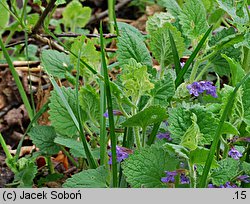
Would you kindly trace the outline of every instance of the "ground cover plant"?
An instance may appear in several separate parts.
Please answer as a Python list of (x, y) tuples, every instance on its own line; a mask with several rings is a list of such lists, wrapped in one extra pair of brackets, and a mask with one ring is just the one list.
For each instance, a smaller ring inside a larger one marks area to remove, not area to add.
[[(249, 30), (250, 22), (249, 0), (203, 0), (167, 0), (147, 1), (143, 0), (129, 1), (103, 1), (107, 6), (108, 22), (97, 19), (95, 32), (86, 26), (93, 19), (90, 1), (77, 1), (51, 0), (46, 2), (40, 1), (8, 1), (0, 0), (1, 64), (10, 70), (21, 100), (24, 106), (21, 113), (27, 117), (26, 124), (18, 125), (22, 132), (13, 149), (6, 144), (8, 137), (6, 130), (0, 134), (1, 147), (6, 156), (4, 164), (15, 174), (3, 187), (40, 187), (49, 186), (71, 188), (81, 187), (96, 188), (118, 187), (123, 188), (249, 188), (250, 178), (250, 38)], [(115, 18), (118, 12), (114, 7), (129, 2), (141, 12), (146, 8), (157, 8), (144, 22), (145, 31)], [(27, 70), (26, 75), (27, 81), (22, 80), (16, 64), (16, 60), (26, 62)], [(33, 69), (39, 69), (40, 82), (34, 92)], [(16, 42), (10, 42), (17, 35), (23, 36), (23, 40)], [(32, 68), (32, 62), (38, 62), (40, 68)], [(58, 9), (61, 9), (61, 17), (55, 18)], [(23, 153), (26, 146), (30, 147), (28, 153)], [(5, 93), (0, 85), (0, 97)], [(43, 86), (41, 78), (47, 86)]]

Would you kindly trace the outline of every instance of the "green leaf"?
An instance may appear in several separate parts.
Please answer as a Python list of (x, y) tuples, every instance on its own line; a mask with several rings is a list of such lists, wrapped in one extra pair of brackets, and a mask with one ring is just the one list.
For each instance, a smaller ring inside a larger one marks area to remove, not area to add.
[(198, 142), (202, 136), (201, 137), (200, 129), (196, 122), (197, 122), (197, 118), (195, 114), (193, 113), (191, 117), (192, 123), (192, 125), (188, 128), (183, 136), (182, 136), (180, 145), (181, 145), (191, 150), (195, 150), (198, 146)]
[(159, 4), (161, 6), (166, 8), (175, 18), (179, 18), (179, 16), (182, 10), (181, 9), (176, 0), (157, 0), (157, 4)]
[[(236, 95), (235, 99), (232, 105), (232, 109), (229, 113), (228, 115), (230, 123), (231, 123), (236, 126), (240, 125), (244, 119), (245, 111), (243, 103), (243, 96), (242, 96), (244, 92), (242, 88), (240, 88)], [(222, 90), (221, 89), (222, 101), (222, 105), (220, 114), (222, 114), (222, 111), (225, 109), (227, 101), (230, 100), (230, 95), (233, 91), (234, 88), (230, 86), (226, 85), (225, 84)]]
[(244, 161), (242, 164), (243, 170), (245, 173), (246, 174), (250, 175), (250, 163), (248, 163)]
[(164, 187), (165, 184), (161, 182), (161, 178), (165, 176), (165, 171), (171, 171), (176, 170), (177, 165), (179, 162), (177, 158), (170, 155), (164, 148), (154, 145), (136, 151), (125, 160), (122, 165), (124, 175), (126, 176), (126, 180), (132, 187), (137, 188), (145, 187), (146, 188), (155, 188)]
[(19, 168), (19, 172), (15, 174), (14, 182), (18, 182), (20, 183), (18, 187), (23, 188), (31, 188), (33, 185), (33, 179), (35, 178), (37, 171), (37, 167), (33, 161), (23, 157), (24, 158), (19, 159), (17, 163), (17, 165)]
[(9, 22), (10, 15), (7, 9), (4, 8), (7, 7), (8, 7), (7, 2), (8, 1), (3, 1), (1, 0), (0, 7), (0, 12), (1, 10), (0, 15), (0, 34), (4, 32), (4, 30), (8, 24)]
[[(70, 51), (76, 55), (70, 54), (70, 60), (74, 65), (76, 68), (77, 66), (79, 52), (81, 52), (80, 59), (85, 62), (92, 67), (94, 67), (97, 71), (99, 64), (100, 66), (100, 54), (96, 49), (94, 42), (92, 39), (89, 39), (84, 36), (80, 36), (76, 38), (75, 38), (71, 47)], [(82, 62), (80, 65), (80, 74), (85, 77), (91, 74), (93, 73), (87, 69), (86, 68)]]
[(99, 105), (100, 98), (95, 89), (89, 85), (87, 85), (83, 87), (82, 86), (79, 92), (79, 103), (82, 109), (82, 110), (86, 112), (88, 117), (91, 121), (95, 122), (99, 121), (100, 113), (100, 103)]
[(173, 139), (173, 142), (179, 144), (181, 141), (182, 136), (184, 135), (188, 128), (192, 125), (192, 121), (190, 119), (192, 115), (192, 113), (182, 107), (177, 107), (179, 108), (175, 108), (170, 111), (168, 120), (169, 126), (169, 130), (171, 134), (171, 138)]
[(51, 155), (56, 154), (60, 151), (60, 147), (58, 146), (54, 143), (54, 139), (56, 138), (56, 133), (54, 127), (50, 126), (42, 126), (38, 125), (31, 128), (31, 129), (28, 134), (33, 142), (39, 149), (42, 152), (47, 155)]
[(159, 12), (161, 13), (156, 13), (152, 16), (149, 17), (146, 23), (146, 28), (147, 32), (151, 35), (154, 32), (159, 28), (163, 27), (165, 23), (169, 22), (169, 23), (173, 21), (174, 19), (172, 15), (168, 13), (164, 12)]
[(147, 67), (146, 66), (139, 63), (137, 63), (135, 59), (131, 59), (126, 62), (129, 64), (124, 65), (121, 76), (122, 82), (122, 84), (125, 90), (125, 92), (128, 97), (131, 96), (133, 101), (140, 97), (140, 96), (145, 94), (154, 88), (154, 84), (151, 83), (149, 79), (149, 75), (147, 71)]
[[(220, 8), (227, 12), (232, 18), (235, 23), (241, 25), (243, 25), (247, 23), (249, 19), (248, 18), (247, 12), (245, 8), (239, 7), (239, 5), (238, 3), (241, 3), (242, 0), (229, 0), (231, 1), (225, 0), (217, 0), (218, 3)], [(237, 5), (237, 3), (238, 4), (238, 8)]]
[[(209, 152), (209, 149), (203, 148), (204, 147), (199, 147), (195, 149), (196, 150), (191, 151), (189, 155), (190, 161), (192, 164), (196, 164), (205, 165)], [(218, 167), (215, 156), (212, 163), (212, 167)]]
[(206, 32), (208, 28), (208, 24), (206, 20), (206, 10), (201, 0), (190, 0), (185, 3), (184, 2), (183, 10), (180, 14), (179, 19), (180, 17), (180, 23), (182, 26), (183, 31), (185, 34), (187, 36), (192, 40), (201, 38), (199, 37)]
[(128, 64), (128, 62), (131, 58), (135, 59), (137, 63), (141, 63), (143, 65), (152, 66), (152, 62), (149, 51), (148, 50), (146, 46), (141, 37), (138, 37), (138, 33), (134, 32), (130, 29), (126, 27), (121, 27), (120, 36), (118, 37), (118, 41), (117, 45), (118, 49), (117, 51), (118, 59), (120, 66), (122, 67), (127, 64)]
[(104, 166), (101, 166), (96, 169), (92, 169), (84, 170), (83, 171), (72, 176), (72, 178), (67, 179), (65, 183), (63, 185), (64, 188), (105, 188), (107, 187), (106, 180), (108, 175), (108, 171), (107, 170)]
[[(238, 135), (240, 134), (238, 130), (235, 126), (228, 122), (224, 122), (221, 132), (221, 134), (229, 134)], [(218, 122), (219, 124), (219, 120), (217, 120)]]
[(218, 125), (218, 122), (211, 112), (207, 111), (204, 107), (200, 106), (198, 106), (191, 109), (190, 109), (197, 117), (197, 123), (200, 129), (201, 134), (202, 132), (202, 137), (200, 141), (199, 142), (200, 145), (208, 144), (209, 145), (213, 139), (216, 129)]
[(184, 39), (181, 37), (181, 33), (178, 31), (176, 27), (169, 23), (165, 23), (163, 27), (159, 28), (154, 32), (151, 33), (151, 36), (150, 47), (152, 51), (153, 55), (163, 67), (162, 68), (173, 63), (174, 62), (169, 35), (169, 30), (172, 33), (176, 46), (179, 56), (181, 57), (183, 52), (185, 49)]
[(50, 182), (54, 182), (55, 180), (55, 182), (59, 180), (59, 179), (63, 179), (64, 177), (64, 175), (63, 174), (55, 173), (54, 174), (50, 174), (45, 177), (41, 177), (37, 182), (38, 183), (38, 187), (44, 187), (42, 186), (46, 185), (46, 183)]
[(243, 85), (243, 93), (242, 100), (244, 111), (244, 119), (243, 119), (245, 123), (249, 126), (250, 126), (250, 78), (248, 78), (246, 82)]
[(150, 94), (153, 98), (153, 104), (156, 105), (160, 104), (158, 105), (164, 106), (166, 107), (168, 103), (168, 99), (174, 96), (175, 92), (175, 86), (173, 76), (169, 73), (167, 73), (164, 77), (163, 79), (159, 80), (154, 82), (154, 89), (152, 89)]
[(176, 145), (171, 143), (167, 143), (163, 145), (164, 149), (165, 147), (168, 152), (173, 152), (177, 155), (176, 156), (184, 158), (188, 160), (189, 158), (189, 151), (184, 147), (180, 145)]
[(240, 80), (244, 77), (245, 73), (245, 72), (241, 66), (239, 62), (238, 62), (234, 59), (229, 57), (224, 54), (222, 54), (222, 57), (226, 59), (230, 67), (231, 77), (231, 82), (232, 86), (236, 86), (237, 83), (241, 81)]
[(62, 20), (65, 26), (71, 30), (73, 32), (75, 32), (77, 27), (84, 27), (88, 22), (91, 16), (91, 8), (89, 7), (82, 7), (82, 4), (78, 1), (74, 0), (68, 4), (67, 5), (62, 14), (63, 17)]
[(55, 5), (57, 5), (58, 6), (59, 5), (67, 3), (66, 2), (66, 0), (56, 0)]
[(236, 176), (239, 171), (239, 167), (240, 163), (239, 161), (232, 158), (227, 158), (225, 159), (220, 161), (217, 163), (221, 166), (212, 171), (211, 175), (212, 183), (217, 186), (223, 185), (227, 182), (231, 180), (232, 178)]
[(149, 107), (127, 119), (126, 121), (121, 124), (122, 126), (126, 127), (139, 126), (143, 128), (144, 129), (149, 125), (155, 123), (160, 122), (166, 119), (167, 118), (167, 114), (165, 108), (160, 106), (151, 106)]
[(60, 135), (60, 137), (56, 137), (54, 141), (56, 143), (63, 146), (68, 148), (70, 149), (70, 153), (75, 157), (87, 158), (86, 157), (86, 156), (82, 142), (78, 141), (74, 138), (61, 137)]
[(47, 72), (51, 75), (60, 79), (65, 78), (65, 75), (67, 71), (71, 71), (73, 67), (71, 65), (69, 56), (62, 52), (59, 52), (55, 50), (43, 50), (42, 53), (41, 57), (42, 65)]
[[(56, 132), (57, 132), (63, 135), (67, 135), (69, 137), (75, 136), (77, 132), (77, 128), (75, 124), (67, 110), (62, 100), (56, 90), (53, 90), (51, 93), (49, 108), (50, 108), (49, 113), (50, 114), (49, 118), (53, 127), (55, 127)], [(76, 115), (77, 115), (76, 96), (76, 91), (70, 88), (61, 87), (61, 90), (74, 113)]]
[(135, 34), (143, 41), (144, 41), (144, 37), (143, 36), (139, 30), (133, 26), (127, 23), (121, 22), (117, 22), (117, 23), (119, 30), (127, 30), (131, 31), (131, 33)]

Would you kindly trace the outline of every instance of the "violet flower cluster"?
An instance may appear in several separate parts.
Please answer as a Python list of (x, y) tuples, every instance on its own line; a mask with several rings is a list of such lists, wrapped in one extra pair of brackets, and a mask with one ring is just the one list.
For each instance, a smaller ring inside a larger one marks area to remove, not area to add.
[(208, 184), (208, 188), (237, 188), (239, 187), (235, 184), (230, 182), (226, 182), (224, 185), (216, 186), (212, 184)]
[(240, 152), (233, 147), (232, 147), (228, 153), (229, 156), (236, 160), (237, 160), (241, 157), (243, 156)]
[[(161, 178), (161, 181), (165, 183), (174, 183), (175, 181), (175, 176), (179, 175), (178, 174), (177, 171), (165, 171), (166, 175), (166, 177)], [(190, 182), (189, 178), (183, 173), (181, 173), (180, 176), (180, 183), (183, 184), (189, 184)]]
[(170, 134), (171, 133), (167, 132), (164, 133), (161, 132), (156, 135), (157, 137), (157, 138), (161, 139), (165, 139), (164, 138), (168, 140), (169, 141), (173, 140), (172, 139), (170, 136)]
[[(119, 163), (127, 158), (128, 158), (129, 154), (126, 150), (125, 148), (118, 146), (116, 146), (116, 150), (117, 162)], [(112, 164), (112, 156), (111, 152), (108, 152), (109, 157), (110, 156), (108, 164)]]
[(218, 97), (216, 91), (216, 86), (213, 86), (213, 83), (209, 81), (202, 81), (198, 82), (194, 82), (191, 84), (187, 85), (187, 89), (188, 89), (190, 94), (192, 94), (197, 97), (200, 94), (204, 92), (206, 92), (206, 94), (210, 95), (215, 98), (217, 98)]

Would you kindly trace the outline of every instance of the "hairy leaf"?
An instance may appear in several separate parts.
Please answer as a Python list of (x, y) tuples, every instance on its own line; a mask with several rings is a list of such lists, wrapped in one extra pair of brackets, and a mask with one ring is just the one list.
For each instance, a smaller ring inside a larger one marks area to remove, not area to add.
[(99, 121), (100, 113), (100, 103), (99, 105), (100, 98), (95, 89), (89, 85), (87, 85), (83, 87), (82, 86), (79, 92), (79, 102), (83, 111), (84, 111), (87, 113), (88, 117), (91, 121), (95, 122)]
[(41, 126), (37, 125), (32, 128), (31, 129), (28, 134), (32, 140), (35, 145), (40, 149), (40, 151), (47, 155), (51, 155), (56, 154), (60, 151), (60, 147), (55, 144), (54, 141), (57, 135), (56, 134), (54, 127), (50, 126)]
[(107, 187), (106, 180), (108, 175), (108, 171), (107, 170), (104, 166), (101, 166), (96, 169), (92, 169), (84, 170), (83, 171), (72, 176), (72, 178), (67, 179), (65, 183), (63, 185), (64, 188), (105, 188)]
[(0, 7), (0, 12), (1, 10), (0, 15), (0, 33), (3, 33), (9, 21), (10, 15), (7, 9), (4, 8), (7, 7), (8, 7), (7, 2), (8, 1), (3, 1), (1, 0)]
[(69, 56), (62, 52), (59, 52), (55, 50), (43, 50), (42, 53), (41, 57), (42, 65), (47, 72), (51, 75), (60, 79), (65, 78), (65, 75), (67, 71), (71, 71), (73, 67), (72, 66), (70, 63), (70, 61)]
[(213, 170), (211, 176), (213, 184), (217, 186), (223, 185), (227, 182), (229, 181), (236, 176), (239, 171), (239, 166), (240, 162), (239, 161), (232, 158), (227, 158), (218, 162), (219, 166), (219, 167)]
[(169, 23), (165, 23), (164, 26), (159, 28), (155, 31), (151, 33), (151, 36), (150, 47), (154, 56), (163, 67), (162, 68), (174, 62), (171, 45), (168, 31), (170, 30), (173, 36), (176, 46), (179, 56), (181, 57), (183, 52), (185, 49), (184, 39), (181, 37), (181, 33), (178, 31), (176, 27)]
[(169, 72), (168, 74), (164, 76), (164, 78), (153, 83), (155, 84), (154, 89), (152, 89), (150, 94), (153, 98), (153, 104), (156, 105), (158, 104), (162, 106), (167, 106), (168, 104), (168, 99), (174, 96), (175, 92), (175, 85), (174, 80), (171, 74)]
[(149, 17), (147, 22), (146, 23), (146, 29), (149, 34), (151, 34), (159, 28), (163, 27), (165, 23), (169, 22), (169, 23), (173, 21), (173, 16), (171, 14), (164, 12), (159, 12), (161, 13), (156, 13), (152, 16)]
[(176, 0), (157, 0), (157, 3), (161, 6), (166, 8), (175, 18), (179, 18), (180, 12), (181, 14), (181, 9)]
[(63, 18), (62, 19), (63, 22), (66, 27), (69, 27), (72, 32), (75, 32), (77, 27), (84, 27), (88, 22), (91, 16), (91, 8), (89, 7), (82, 7), (82, 5), (79, 1), (75, 1), (75, 0), (67, 4), (67, 5), (62, 14)]
[[(49, 108), (50, 108), (49, 113), (50, 114), (49, 118), (53, 127), (55, 127), (56, 132), (60, 133), (60, 134), (69, 136), (70, 137), (74, 136), (77, 132), (77, 128), (74, 123), (63, 102), (58, 94), (54, 89), (51, 93)], [(76, 91), (70, 88), (61, 87), (61, 90), (69, 104), (75, 115), (77, 115), (76, 96)]]
[(195, 150), (198, 146), (198, 142), (202, 136), (201, 137), (200, 129), (196, 122), (197, 122), (197, 118), (195, 114), (191, 115), (192, 125), (188, 128), (183, 136), (182, 136), (180, 145), (181, 145), (191, 150)]
[(136, 100), (138, 98), (142, 95), (145, 94), (154, 88), (154, 84), (150, 82), (149, 77), (150, 76), (147, 71), (147, 67), (146, 66), (139, 63), (137, 63), (135, 59), (131, 59), (127, 61), (128, 64), (123, 66), (122, 75), (121, 73), (122, 84), (125, 90), (124, 90), (127, 96), (131, 96), (132, 100)]
[(122, 126), (127, 127), (135, 126), (139, 126), (143, 128), (144, 129), (149, 125), (155, 123), (160, 122), (166, 119), (167, 117), (166, 109), (160, 106), (151, 106), (149, 107), (127, 119), (126, 121), (122, 123)]
[(117, 43), (118, 48), (117, 52), (119, 64), (123, 67), (124, 65), (128, 64), (128, 62), (131, 58), (136, 60), (137, 63), (141, 63), (143, 65), (152, 66), (152, 62), (149, 51), (148, 50), (146, 46), (141, 37), (138, 37), (138, 33), (137, 32), (133, 32), (130, 28), (125, 27), (121, 27), (120, 35), (118, 38), (118, 45)]
[(206, 32), (208, 28), (208, 24), (206, 20), (206, 10), (204, 6), (202, 1), (198, 0), (189, 0), (188, 2), (187, 0), (183, 7), (183, 11), (181, 12), (179, 17), (180, 19), (180, 23), (182, 26), (183, 32), (184, 32), (186, 36), (188, 36), (191, 40), (200, 38), (200, 36)]
[(170, 155), (164, 148), (154, 145), (136, 151), (136, 152), (128, 157), (122, 164), (123, 172), (126, 177), (127, 182), (134, 188), (140, 188), (144, 187), (149, 188), (158, 187), (163, 187), (166, 185), (161, 182), (161, 178), (165, 176), (164, 171), (171, 171), (175, 170), (178, 163), (179, 162), (177, 158)]
[(248, 78), (246, 82), (243, 85), (243, 93), (242, 100), (244, 111), (244, 121), (249, 127), (250, 125), (250, 78)]

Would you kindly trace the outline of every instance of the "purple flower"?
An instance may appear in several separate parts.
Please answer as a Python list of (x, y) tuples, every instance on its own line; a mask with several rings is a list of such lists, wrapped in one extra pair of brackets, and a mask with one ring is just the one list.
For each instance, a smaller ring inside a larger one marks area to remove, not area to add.
[(161, 181), (165, 183), (174, 183), (175, 181), (175, 177), (177, 174), (177, 172), (175, 171), (170, 172), (172, 171), (165, 171), (166, 175), (166, 177), (161, 178)]
[(229, 182), (226, 182), (226, 184), (220, 186), (219, 188), (237, 188), (238, 186), (233, 183)]
[(212, 184), (208, 184), (208, 188), (216, 188), (216, 186)]
[[(120, 116), (124, 114), (119, 110), (113, 110), (113, 114), (115, 115), (119, 115)], [(108, 118), (109, 114), (108, 116), (108, 110), (102, 115), (106, 118)]]
[(187, 85), (187, 89), (188, 89), (190, 94), (192, 94), (197, 97), (200, 94), (204, 92), (206, 92), (206, 94), (208, 94), (215, 98), (217, 98), (218, 97), (216, 93), (216, 86), (213, 86), (212, 82), (208, 81), (202, 81), (198, 82), (194, 82), (191, 84)]
[(241, 157), (243, 156), (240, 152), (233, 147), (232, 147), (228, 153), (228, 155), (232, 157), (233, 159), (237, 160)]
[(182, 173), (180, 176), (180, 180), (181, 184), (189, 184), (190, 182), (190, 180), (186, 175)]
[(247, 175), (242, 175), (238, 177), (237, 176), (237, 180), (238, 180), (245, 183), (250, 183), (250, 177)]
[(162, 139), (164, 138), (168, 140), (169, 141), (173, 140), (172, 139), (170, 136), (170, 133), (168, 132), (164, 132), (166, 133), (159, 133), (157, 134), (157, 138)]
[(180, 62), (181, 69), (182, 68), (183, 68), (185, 64), (185, 62)]
[[(128, 158), (129, 154), (126, 148), (118, 146), (116, 146), (116, 150), (117, 162), (119, 163), (127, 158)], [(111, 152), (108, 152), (108, 154), (110, 157), (108, 164), (112, 164), (112, 156)]]

